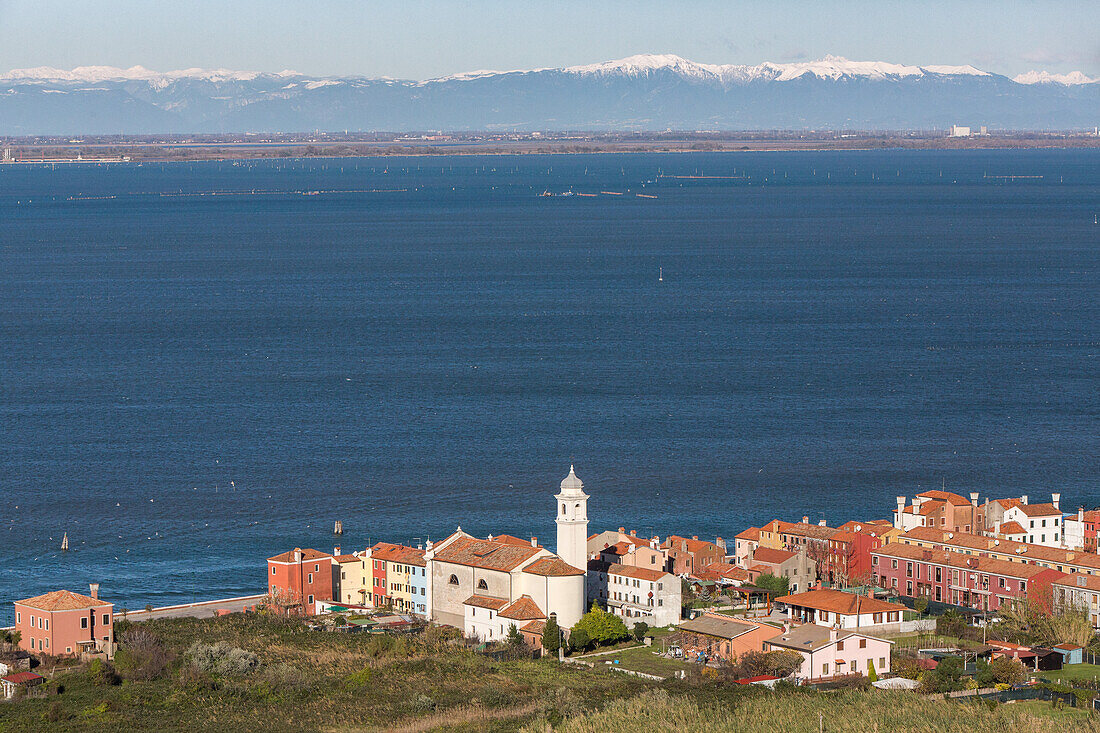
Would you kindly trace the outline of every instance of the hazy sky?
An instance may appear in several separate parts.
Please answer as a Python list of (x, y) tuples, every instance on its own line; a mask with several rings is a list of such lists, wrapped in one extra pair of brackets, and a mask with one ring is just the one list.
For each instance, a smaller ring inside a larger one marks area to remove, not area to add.
[(388, 2), (324, 0), (172, 0), (0, 0), (0, 70), (33, 66), (142, 65), (157, 71), (195, 66), (274, 71), (289, 69), (317, 75), (356, 74), (417, 79), (474, 69), (510, 69), (590, 63), (638, 53), (675, 53), (693, 60), (712, 63), (782, 62), (817, 58), (829, 53), (855, 59), (918, 64), (968, 64), (1010, 75), (1032, 69), (1100, 74), (1100, 0), (997, 0), (908, 1), (816, 0), (618, 2), (614, 0), (467, 1), (399, 0)]

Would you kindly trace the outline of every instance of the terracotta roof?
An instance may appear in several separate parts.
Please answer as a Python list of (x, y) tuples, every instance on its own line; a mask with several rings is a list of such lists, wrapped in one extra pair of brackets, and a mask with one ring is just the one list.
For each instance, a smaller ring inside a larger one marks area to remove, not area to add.
[(687, 550), (692, 553), (705, 552), (711, 552), (719, 549), (714, 543), (672, 535), (667, 537), (661, 545), (662, 548), (673, 549), (680, 549), (686, 542)]
[(1070, 651), (1079, 649), (1083, 649), (1083, 647), (1077, 645), (1069, 644), (1058, 644), (1053, 647), (1054, 649), (1065, 650)]
[(633, 545), (624, 541), (621, 541), (605, 548), (600, 552), (607, 552), (618, 555), (626, 555), (632, 550)]
[(638, 546), (651, 547), (652, 540), (631, 534), (627, 534), (622, 541)]
[[(1089, 510), (1083, 512), (1083, 520), (1087, 522), (1100, 522), (1100, 510)], [(1070, 515), (1065, 518), (1065, 521), (1078, 521), (1077, 515)]]
[(522, 631), (540, 635), (545, 631), (546, 625), (546, 620), (533, 620), (519, 628)]
[(739, 539), (753, 541), (759, 541), (761, 529), (757, 527), (751, 527), (735, 535), (735, 539)]
[(1100, 576), (1080, 574), (1072, 574), (1054, 581), (1052, 583), (1069, 588), (1078, 588), (1095, 592), (1100, 590)]
[(960, 547), (982, 553), (999, 555), (1022, 562), (1045, 562), (1057, 565), (1069, 565), (1075, 567), (1085, 567), (1095, 570), (1100, 570), (1100, 555), (1078, 551), (1066, 550), (1004, 539), (998, 540), (988, 537), (956, 532), (951, 532), (931, 527), (920, 527), (899, 536), (898, 542), (902, 544), (916, 542), (920, 542), (951, 547)]
[(838, 613), (844, 615), (850, 615), (856, 613), (857, 606), (860, 614), (866, 614), (893, 611), (903, 611), (907, 610), (905, 606), (876, 599), (831, 589), (820, 589), (779, 597), (775, 602)]
[(340, 554), (342, 555), (335, 556), (335, 560), (340, 563), (351, 562), (363, 560), (365, 561), (366, 557), (360, 557), (354, 554)]
[(1051, 503), (1043, 503), (1041, 504), (1021, 504), (1016, 507), (1028, 517), (1047, 516), (1056, 515), (1061, 516), (1062, 512)]
[(917, 494), (916, 496), (940, 500), (953, 505), (970, 505), (969, 500), (955, 493), (938, 490), (932, 490)]
[(661, 571), (618, 564), (611, 564), (607, 570), (608, 574), (616, 575), (654, 582), (659, 581), (669, 574)]
[(508, 600), (506, 599), (475, 594), (466, 599), (462, 605), (466, 605), (489, 609), (498, 611), (508, 605)]
[(512, 545), (473, 538), (460, 537), (435, 555), (437, 561), (506, 572), (510, 572), (534, 556), (545, 551), (541, 548), (532, 547), (528, 544), (524, 546)]
[(94, 607), (112, 606), (112, 603), (100, 599), (96, 599), (66, 590), (57, 590), (48, 593), (14, 602), (21, 605), (48, 611), (55, 611), (76, 610)]
[(517, 620), (531, 620), (546, 619), (547, 617), (529, 595), (522, 595), (521, 597), (499, 611), (500, 616)]
[(752, 562), (776, 565), (781, 564), (796, 556), (795, 552), (764, 547), (758, 547), (752, 555)]
[(744, 568), (726, 563), (712, 563), (705, 566), (698, 574), (699, 579), (707, 580), (720, 579), (743, 581), (749, 580), (749, 574)]
[(1003, 499), (997, 499), (987, 503), (997, 503), (1005, 510), (1020, 505), (1022, 502), (1020, 498), (1007, 498)]
[(1001, 524), (999, 533), (1007, 535), (1026, 534), (1026, 530), (1018, 522), (1010, 521)]
[[(304, 549), (296, 548), (301, 550), (303, 562), (325, 559), (331, 560), (333, 556), (331, 554), (322, 552), (309, 548)], [(272, 557), (268, 558), (268, 562), (294, 563), (294, 550), (291, 550)]]
[(836, 640), (830, 640), (831, 628), (815, 624), (804, 624), (788, 631), (779, 633), (776, 637), (765, 640), (767, 644), (802, 651), (816, 651), (855, 636), (882, 641), (886, 641), (875, 637), (849, 630), (840, 630)]
[(732, 639), (760, 628), (763, 625), (728, 617), (721, 618), (711, 615), (703, 615), (695, 619), (683, 622), (677, 629), (725, 639)]
[(790, 524), (782, 531), (783, 534), (787, 534), (817, 539), (827, 539), (836, 533), (836, 529), (821, 525), (804, 523)]
[(559, 558), (558, 556), (540, 558), (523, 569), (523, 572), (538, 575), (553, 577), (561, 577), (579, 575), (585, 575), (585, 571), (570, 565)]
[(504, 535), (493, 536), (493, 541), (508, 544), (520, 546), (541, 546), (539, 545), (532, 545), (530, 540), (526, 540), (511, 535), (503, 534)]
[(32, 683), (37, 684), (46, 680), (44, 677), (35, 673), (26, 671), (22, 671), (6, 675), (0, 678), (7, 682), (15, 684), (23, 684)]
[(371, 548), (371, 558), (404, 564), (425, 567), (424, 551), (411, 547), (383, 542), (379, 542)]

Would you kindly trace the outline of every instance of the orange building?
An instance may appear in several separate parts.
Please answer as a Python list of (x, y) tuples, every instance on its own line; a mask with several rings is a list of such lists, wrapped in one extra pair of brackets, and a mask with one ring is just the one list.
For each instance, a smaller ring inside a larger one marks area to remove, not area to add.
[(19, 647), (27, 651), (59, 656), (76, 655), (84, 652), (103, 651), (109, 658), (113, 657), (113, 604), (98, 599), (98, 584), (90, 584), (90, 597), (64, 590), (57, 590), (38, 596), (14, 602), (15, 629), (20, 635)]
[(335, 577), (339, 571), (339, 566), (332, 555), (312, 549), (296, 549), (268, 558), (268, 578), (267, 585), (272, 605), (290, 615), (316, 615), (316, 601), (338, 600), (333, 595), (334, 589), (338, 584)]
[(710, 659), (720, 658), (732, 662), (745, 653), (763, 651), (765, 642), (779, 634), (781, 630), (775, 626), (708, 612), (692, 620), (684, 622), (678, 627), (680, 645), (686, 656), (693, 659), (701, 654)]

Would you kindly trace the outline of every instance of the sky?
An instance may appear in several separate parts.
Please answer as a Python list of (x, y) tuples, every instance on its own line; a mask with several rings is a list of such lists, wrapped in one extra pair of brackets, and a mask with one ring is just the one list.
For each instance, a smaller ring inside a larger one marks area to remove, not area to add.
[(909, 2), (850, 0), (677, 0), (621, 2), (617, 0), (465, 1), (275, 0), (0, 0), (0, 71), (39, 66), (67, 68), (84, 65), (141, 66), (160, 71), (198, 66), (274, 72), (289, 69), (312, 75), (358, 75), (421, 79), (469, 70), (552, 67), (604, 61), (638, 53), (673, 53), (698, 62), (750, 64), (809, 60), (832, 54), (854, 59), (914, 64), (969, 64), (1008, 76), (1034, 69), (1100, 75), (1100, 0), (968, 0)]

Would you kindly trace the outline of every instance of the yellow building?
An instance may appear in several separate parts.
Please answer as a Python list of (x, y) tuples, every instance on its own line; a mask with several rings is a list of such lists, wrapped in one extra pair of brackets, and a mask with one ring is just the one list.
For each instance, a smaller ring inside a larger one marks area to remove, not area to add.
[(341, 603), (357, 605), (372, 605), (371, 588), (372, 577), (371, 564), (371, 550), (367, 550), (348, 554), (339, 554), (339, 548), (336, 548), (335, 559), (338, 566), (337, 586), (334, 592), (334, 599)]

